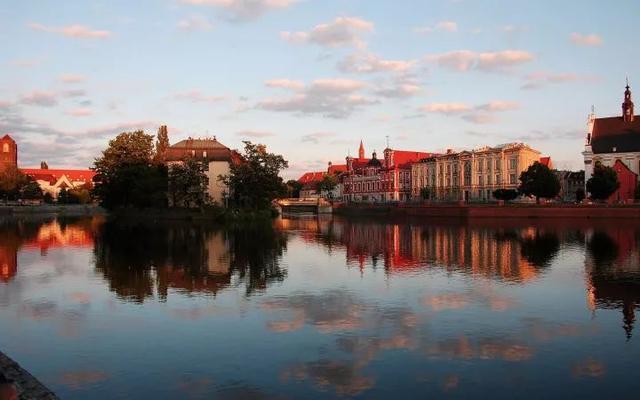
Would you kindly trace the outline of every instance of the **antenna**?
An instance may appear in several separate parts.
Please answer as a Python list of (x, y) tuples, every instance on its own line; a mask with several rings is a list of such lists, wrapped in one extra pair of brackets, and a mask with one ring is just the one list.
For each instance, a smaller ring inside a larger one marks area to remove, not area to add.
[(386, 135), (386, 147), (389, 148), (389, 135)]
[(629, 79), (627, 75), (626, 78), (626, 88), (629, 88)]
[(591, 107), (591, 113), (594, 114), (595, 114), (595, 107), (593, 104)]

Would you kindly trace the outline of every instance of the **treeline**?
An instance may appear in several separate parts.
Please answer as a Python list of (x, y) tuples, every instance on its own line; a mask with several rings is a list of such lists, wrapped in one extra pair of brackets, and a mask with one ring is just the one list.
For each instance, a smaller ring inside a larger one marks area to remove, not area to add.
[[(208, 193), (211, 183), (207, 174), (208, 164), (188, 157), (181, 161), (167, 163), (166, 156), (169, 143), (166, 127), (161, 127), (154, 143), (154, 136), (140, 131), (122, 133), (112, 140), (99, 158), (95, 160), (93, 168), (96, 172), (94, 194), (100, 201), (102, 206), (111, 210), (125, 208), (178, 208), (201, 209), (214, 206)], [(266, 146), (245, 142), (245, 147), (240, 162), (231, 162), (229, 174), (215, 178), (227, 187), (225, 201), (230, 207), (257, 210), (270, 209), (272, 200), (286, 193), (287, 189), (279, 174), (288, 165), (282, 156), (266, 152)]]

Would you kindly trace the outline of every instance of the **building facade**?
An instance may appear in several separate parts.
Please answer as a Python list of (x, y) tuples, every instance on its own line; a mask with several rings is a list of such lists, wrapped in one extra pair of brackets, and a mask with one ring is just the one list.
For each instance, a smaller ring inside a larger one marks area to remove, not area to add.
[(18, 148), (16, 143), (10, 135), (6, 134), (0, 140), (0, 173), (10, 167), (17, 168)]
[[(613, 117), (597, 118), (593, 112), (588, 117), (588, 130), (586, 138), (585, 148), (583, 153), (585, 166), (585, 182), (589, 180), (593, 173), (595, 164), (599, 162), (606, 166), (615, 168), (615, 164), (619, 162), (625, 165), (627, 169), (636, 175), (640, 174), (640, 116), (634, 115), (634, 105), (630, 88), (627, 83), (625, 90), (622, 106), (622, 115)], [(621, 188), (609, 198), (609, 202), (632, 200), (634, 196), (628, 197), (624, 193), (634, 193), (637, 183), (625, 178), (621, 180)], [(625, 170), (618, 168), (619, 173)], [(619, 179), (624, 177), (619, 175)]]
[(432, 155), (432, 153), (397, 150), (389, 148), (384, 149), (384, 159), (378, 159), (376, 151), (372, 152), (372, 158), (368, 159), (364, 157), (364, 148), (361, 142), (358, 158), (346, 157), (347, 170), (342, 176), (342, 197), (344, 201), (378, 203), (382, 202), (409, 201), (412, 195), (411, 182), (412, 164)]
[(208, 186), (208, 194), (213, 202), (221, 205), (225, 204), (225, 199), (229, 194), (228, 186), (219, 180), (219, 176), (229, 174), (231, 164), (240, 163), (242, 158), (238, 153), (221, 144), (215, 137), (210, 139), (196, 139), (190, 138), (179, 142), (169, 147), (166, 152), (165, 159), (169, 167), (173, 164), (183, 162), (188, 159), (194, 159), (203, 163), (205, 167), (205, 171), (209, 181)]
[(57, 169), (29, 168), (24, 168), (20, 171), (38, 183), (43, 193), (47, 193), (56, 199), (62, 189), (70, 190), (85, 187), (89, 189), (93, 187), (93, 179), (96, 175), (95, 171), (89, 170)]
[(413, 198), (420, 199), (422, 192), (426, 189), (429, 199), (441, 201), (487, 201), (493, 198), (492, 192), (498, 189), (517, 189), (519, 182), (520, 174), (535, 162), (541, 161), (540, 152), (522, 143), (511, 143), (492, 147), (484, 147), (469, 151), (455, 152), (449, 149), (445, 154), (428, 157), (411, 166), (411, 190)]
[(573, 171), (559, 170), (561, 171), (555, 171), (560, 183), (560, 191), (558, 196), (562, 201), (569, 202), (573, 202), (577, 201), (576, 193), (580, 190), (584, 191), (585, 183), (585, 175), (584, 171)]

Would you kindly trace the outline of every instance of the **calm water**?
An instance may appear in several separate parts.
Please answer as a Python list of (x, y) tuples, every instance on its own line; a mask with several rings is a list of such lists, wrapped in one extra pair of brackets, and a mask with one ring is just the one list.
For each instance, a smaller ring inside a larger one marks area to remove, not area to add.
[(495, 222), (349, 220), (307, 218), (283, 218), (271, 226), (240, 230), (221, 230), (205, 226), (182, 224), (151, 225), (107, 223), (99, 219), (51, 220), (4, 220), (0, 222), (0, 350), (14, 358), (64, 399), (186, 398), (253, 399), (284, 399), (354, 397), (383, 399), (489, 396), (496, 398), (638, 398), (640, 390), (640, 335), (634, 316), (640, 302), (640, 228), (636, 222), (537, 221)]

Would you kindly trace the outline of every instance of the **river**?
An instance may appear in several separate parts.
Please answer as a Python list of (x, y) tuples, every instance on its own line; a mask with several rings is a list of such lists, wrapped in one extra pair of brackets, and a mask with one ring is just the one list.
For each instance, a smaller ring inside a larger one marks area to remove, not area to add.
[(288, 216), (267, 225), (223, 229), (195, 223), (112, 222), (101, 218), (0, 220), (0, 350), (14, 359), (63, 399), (181, 399), (466, 398), (637, 398), (640, 388), (640, 334), (635, 315), (640, 304), (640, 226), (634, 221), (542, 220), (427, 220), (351, 219)]

